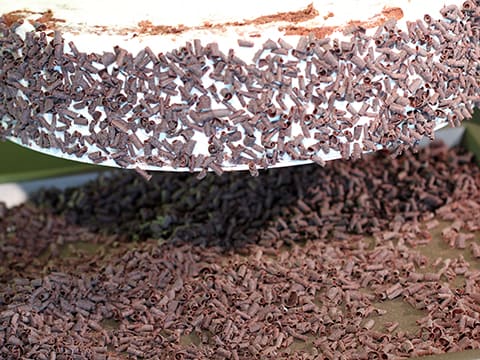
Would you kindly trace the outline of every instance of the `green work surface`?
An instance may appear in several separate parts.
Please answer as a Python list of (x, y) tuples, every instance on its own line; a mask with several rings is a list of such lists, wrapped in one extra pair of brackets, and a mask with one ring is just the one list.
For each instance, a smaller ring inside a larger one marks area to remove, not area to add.
[(476, 108), (474, 112), (474, 114), (470, 122), (477, 123), (475, 124), (480, 124), (480, 109)]
[(466, 129), (463, 139), (463, 145), (470, 151), (475, 154), (475, 157), (480, 165), (480, 123), (470, 122), (465, 122), (464, 125)]
[(4, 142), (0, 142), (0, 183), (24, 181), (84, 172), (91, 171), (98, 171), (100, 167), (54, 157), (43, 154), (23, 147), (8, 141)]

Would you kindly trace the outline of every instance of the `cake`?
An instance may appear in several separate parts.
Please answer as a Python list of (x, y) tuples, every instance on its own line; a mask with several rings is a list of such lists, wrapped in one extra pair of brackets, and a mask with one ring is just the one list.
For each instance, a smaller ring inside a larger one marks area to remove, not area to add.
[(479, 45), (480, 5), (478, 0), (456, 1), (359, 0), (339, 1), (322, 0), (259, 2), (249, 0), (237, 3), (212, 0), (205, 4), (196, 1), (182, 0), (156, 6), (145, 0), (118, 4), (112, 1), (19, 1), (3, 1), (0, 5), (0, 126), (0, 136), (49, 154), (84, 161), (139, 170), (183, 170), (221, 173), (225, 170), (248, 169), (255, 175), (258, 168), (315, 162), (322, 164), (336, 158), (357, 158), (363, 153), (385, 148), (395, 148), (400, 151), (446, 125), (456, 126), (471, 116), (480, 99)]

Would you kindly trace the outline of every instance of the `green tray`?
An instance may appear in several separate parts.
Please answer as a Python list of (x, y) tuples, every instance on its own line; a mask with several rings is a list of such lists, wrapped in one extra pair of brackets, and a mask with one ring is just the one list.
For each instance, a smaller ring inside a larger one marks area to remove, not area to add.
[(480, 164), (480, 122), (474, 123), (476, 122), (468, 122), (463, 124), (466, 129), (465, 134), (462, 141), (464, 146), (470, 151), (474, 153), (478, 163)]
[(0, 183), (24, 181), (79, 173), (93, 171), (98, 171), (102, 167), (49, 156), (23, 147), (8, 141), (4, 142), (0, 142)]

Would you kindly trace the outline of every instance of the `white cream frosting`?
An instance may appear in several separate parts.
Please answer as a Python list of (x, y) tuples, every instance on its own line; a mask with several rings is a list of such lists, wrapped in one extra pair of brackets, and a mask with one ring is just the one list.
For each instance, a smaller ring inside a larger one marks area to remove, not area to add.
[[(405, 30), (407, 22), (422, 18), (427, 13), (436, 16), (445, 5), (444, 1), (380, 0), (302, 0), (288, 1), (270, 0), (266, 1), (248, 0), (233, 2), (218, 0), (210, 0), (206, 3), (193, 0), (159, 1), (139, 0), (135, 1), (51, 0), (17, 0), (15, 1), (1, 1), (0, 6), (0, 14), (21, 10), (28, 10), (27, 19), (38, 18), (39, 14), (48, 10), (52, 10), (54, 18), (63, 20), (56, 24), (65, 39), (65, 51), (69, 51), (68, 42), (73, 41), (79, 51), (88, 53), (110, 51), (117, 45), (134, 54), (147, 46), (157, 53), (169, 51), (195, 39), (200, 39), (204, 45), (215, 41), (223, 51), (233, 49), (236, 55), (247, 63), (251, 63), (255, 53), (261, 45), (270, 39), (276, 41), (281, 37), (295, 46), (301, 36), (295, 35), (286, 36), (282, 28), (291, 24), (284, 21), (275, 21), (260, 25), (250, 24), (251, 20), (266, 16), (305, 9), (311, 4), (318, 13), (316, 17), (294, 24), (306, 28), (339, 27), (329, 38), (343, 40), (349, 37), (342, 32), (351, 21), (367, 22), (379, 19), (383, 10), (387, 8), (400, 8), (404, 15), (397, 23), (398, 27)], [(164, 34), (150, 35), (139, 32), (139, 22), (148, 22), (155, 26), (183, 26), (187, 29), (177, 34)], [(86, 155), (82, 158), (62, 153), (59, 149), (44, 149), (32, 143), (28, 147), (50, 154), (79, 161), (91, 162)], [(204, 134), (196, 132), (194, 138), (197, 142), (194, 154), (207, 154), (208, 140)], [(341, 157), (339, 151), (319, 152), (318, 156), (324, 160), (331, 160)], [(305, 163), (310, 161), (293, 161), (286, 155), (274, 166), (282, 166)], [(29, 22), (25, 21), (16, 31), (23, 36), (26, 32), (35, 30)], [(70, 133), (76, 130), (85, 135), (89, 127), (71, 124)], [(206, 23), (216, 25), (227, 23), (241, 23), (241, 26), (221, 26), (210, 29), (204, 27)], [(169, 165), (161, 168), (140, 164), (135, 164), (144, 169), (157, 170), (173, 170)], [(245, 169), (246, 165), (238, 165), (225, 163), (224, 170)], [(242, 47), (237, 44), (239, 38), (253, 42), (254, 47)], [(202, 78), (206, 87), (215, 81), (206, 75)], [(298, 125), (292, 129), (292, 139), (302, 131)], [(335, 104), (336, 108), (344, 110), (347, 104), (343, 101)], [(118, 166), (113, 160), (109, 158), (103, 165)], [(149, 136), (141, 130), (138, 134), (142, 141)], [(463, 1), (451, 0), (447, 4), (461, 5)], [(307, 138), (303, 142), (306, 147), (315, 141)], [(363, 116), (358, 124), (364, 123), (372, 119)], [(440, 121), (435, 127), (440, 128), (448, 124)], [(238, 100), (232, 99), (232, 105), (239, 108)], [(92, 152), (98, 150), (94, 145), (89, 148)], [(84, 110), (83, 115), (90, 119), (89, 114)], [(256, 137), (260, 141), (260, 135), (257, 130)], [(377, 27), (373, 27), (369, 32), (374, 32)], [(10, 139), (19, 143), (20, 139)], [(46, 114), (45, 119), (50, 120)]]

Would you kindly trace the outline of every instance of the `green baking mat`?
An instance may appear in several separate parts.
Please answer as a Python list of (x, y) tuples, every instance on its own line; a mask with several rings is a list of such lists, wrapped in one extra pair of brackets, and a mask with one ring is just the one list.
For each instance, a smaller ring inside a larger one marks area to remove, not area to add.
[(470, 122), (472, 123), (465, 123), (464, 125), (466, 129), (465, 134), (462, 141), (464, 146), (472, 152), (474, 153), (477, 160), (480, 165), (480, 123), (476, 123)]
[(103, 169), (103, 167), (91, 165), (49, 156), (23, 147), (8, 141), (4, 142), (0, 141), (0, 183), (25, 181), (85, 172), (90, 171), (97, 171)]

